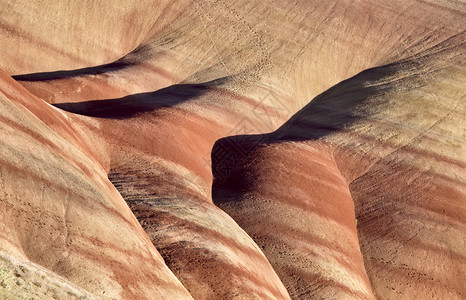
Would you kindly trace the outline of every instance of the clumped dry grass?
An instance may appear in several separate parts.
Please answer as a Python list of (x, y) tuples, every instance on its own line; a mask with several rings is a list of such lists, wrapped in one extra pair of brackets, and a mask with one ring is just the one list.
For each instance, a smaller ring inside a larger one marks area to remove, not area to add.
[(36, 265), (18, 259), (12, 256), (0, 252), (0, 298), (9, 300), (36, 299), (78, 299), (82, 300), (87, 299), (99, 299), (84, 290), (73, 286), (65, 279)]

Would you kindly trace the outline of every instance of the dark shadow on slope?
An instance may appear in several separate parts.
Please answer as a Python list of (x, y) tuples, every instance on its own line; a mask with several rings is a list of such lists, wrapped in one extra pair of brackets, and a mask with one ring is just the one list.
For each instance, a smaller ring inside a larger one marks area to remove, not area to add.
[(464, 43), (464, 34), (462, 33), (441, 42), (434, 47), (428, 49), (412, 58), (395, 63), (368, 69), (346, 80), (339, 83), (316, 97), (278, 129), (272, 133), (268, 134), (232, 136), (221, 139), (216, 142), (212, 150), (212, 171), (214, 175), (213, 189), (213, 200), (222, 199), (215, 196), (216, 189), (230, 181), (240, 180), (242, 176), (238, 169), (252, 160), (253, 156), (249, 154), (258, 147), (285, 142), (294, 142), (316, 140), (336, 132), (344, 131), (353, 124), (362, 120), (368, 120), (380, 111), (386, 109), (387, 97), (380, 96), (390, 91), (394, 91), (400, 95), (425, 86), (430, 81), (437, 71), (445, 70), (446, 66), (453, 67), (463, 63), (460, 54)]
[(130, 65), (130, 64), (123, 62), (119, 60), (111, 63), (97, 66), (78, 69), (72, 70), (67, 70), (48, 72), (43, 72), (27, 74), (17, 75), (12, 76), (15, 80), (20, 81), (44, 81), (62, 79), (76, 77), (91, 75), (96, 75), (109, 72), (117, 71), (122, 69)]
[(155, 111), (160, 108), (171, 107), (188, 100), (199, 97), (204, 94), (210, 89), (207, 85), (199, 84), (179, 84), (155, 91), (130, 95), (122, 98), (99, 100), (95, 100), (83, 102), (53, 104), (57, 107), (66, 111), (78, 114), (94, 117), (116, 119), (126, 119), (142, 113), (146, 113)]
[(136, 65), (145, 65), (150, 71), (151, 67), (147, 64), (143, 64), (152, 58), (151, 47), (144, 45), (140, 45), (133, 50), (119, 59), (113, 62), (101, 65), (71, 70), (65, 70), (46, 72), (41, 72), (26, 74), (20, 74), (11, 76), (16, 80), (25, 82), (38, 81), (57, 80), (76, 77), (82, 77), (90, 75), (98, 75), (100, 74), (118, 71), (122, 69)]
[[(243, 172), (247, 172), (246, 165), (251, 162), (253, 157), (252, 153), (261, 147), (282, 142), (316, 140), (335, 132), (341, 131), (358, 120), (370, 114), (367, 110), (366, 102), (377, 94), (382, 93), (388, 88), (388, 84), (384, 84), (382, 80), (395, 71), (396, 66), (386, 66), (382, 68), (369, 69), (351, 78), (341, 82), (315, 98), (274, 132), (267, 134), (229, 136), (216, 141), (211, 153), (212, 163), (212, 172), (214, 177), (212, 193), (214, 202), (223, 198), (216, 195), (220, 188), (225, 186), (229, 191), (237, 191), (245, 188), (247, 178)], [(371, 100), (371, 110), (384, 103), (374, 103), (375, 100)]]

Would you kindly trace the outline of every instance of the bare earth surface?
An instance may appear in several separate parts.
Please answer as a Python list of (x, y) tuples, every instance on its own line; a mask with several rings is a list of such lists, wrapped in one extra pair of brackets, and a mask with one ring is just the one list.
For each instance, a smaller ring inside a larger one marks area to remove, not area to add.
[(466, 3), (462, 1), (382, 1), (207, 1), (85, 1), (11, 1), (0, 4), (0, 147), (0, 296), (9, 299), (380, 299), (465, 299), (466, 295), (466, 63)]

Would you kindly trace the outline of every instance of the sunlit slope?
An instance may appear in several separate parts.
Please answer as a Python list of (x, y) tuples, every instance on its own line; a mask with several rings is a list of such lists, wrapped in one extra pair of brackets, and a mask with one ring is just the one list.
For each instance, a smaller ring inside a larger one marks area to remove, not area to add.
[(464, 298), (464, 224), (464, 77), (465, 3), (457, 1), (136, 1), (121, 4), (110, 1), (0, 3), (0, 41), (3, 46), (0, 65), (13, 79), (4, 73), (0, 86), (4, 104), (1, 143), (3, 235), (0, 239), (1, 250), (49, 269), (78, 286), (101, 297), (130, 299), (151, 298), (239, 299), (364, 298), (400, 298), (420, 295), (424, 298)]

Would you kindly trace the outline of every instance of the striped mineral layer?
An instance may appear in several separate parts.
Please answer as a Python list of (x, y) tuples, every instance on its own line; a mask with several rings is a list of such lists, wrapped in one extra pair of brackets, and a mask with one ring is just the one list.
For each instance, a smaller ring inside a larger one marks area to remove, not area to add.
[(0, 70), (0, 153), (0, 297), (54, 299), (386, 299), (465, 299), (466, 267), (466, 5), (464, 1), (378, 0), (354, 1), (187, 1), (12, 1), (0, 3)]

